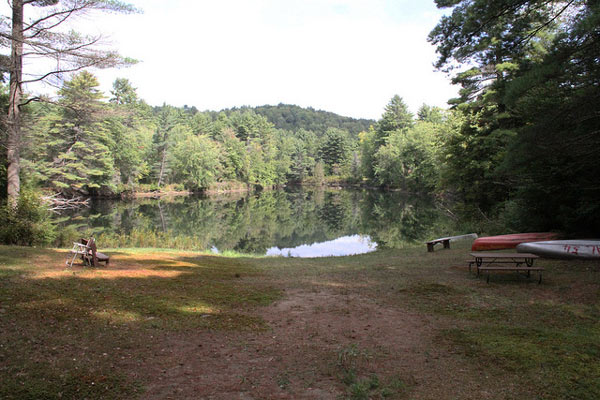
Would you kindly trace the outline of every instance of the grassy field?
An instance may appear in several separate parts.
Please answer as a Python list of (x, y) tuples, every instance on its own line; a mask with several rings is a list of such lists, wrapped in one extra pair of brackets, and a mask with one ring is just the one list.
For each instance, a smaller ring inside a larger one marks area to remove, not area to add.
[(469, 242), (428, 254), (424, 245), (398, 250), (382, 250), (361, 256), (312, 259), (230, 257), (152, 249), (106, 249), (112, 260), (107, 268), (64, 267), (66, 250), (0, 246), (0, 399), (282, 398), (519, 399), (600, 399), (600, 262), (538, 260), (546, 269), (542, 284), (511, 272), (492, 275), (490, 283), (469, 273), (465, 263)]

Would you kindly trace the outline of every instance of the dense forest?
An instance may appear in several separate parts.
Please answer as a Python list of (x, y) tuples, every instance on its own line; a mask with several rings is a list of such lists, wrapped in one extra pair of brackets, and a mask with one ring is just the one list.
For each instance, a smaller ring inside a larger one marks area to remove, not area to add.
[[(22, 117), (27, 130), (27, 141), (21, 153), (22, 174), (24, 182), (30, 186), (40, 187), (65, 196), (113, 196), (128, 192), (166, 189), (204, 191), (214, 187), (247, 187), (251, 189), (271, 188), (293, 183), (323, 184), (330, 180), (343, 183), (360, 183), (389, 188), (401, 188), (417, 192), (432, 192), (434, 181), (437, 137), (448, 129), (447, 113), (438, 108), (423, 106), (415, 120), (400, 97), (396, 96), (390, 101), (381, 122), (370, 121), (365, 131), (355, 132), (367, 122), (293, 106), (262, 107), (200, 112), (191, 107), (176, 108), (167, 104), (154, 108), (138, 98), (136, 90), (127, 79), (116, 79), (110, 95), (98, 91), (99, 82), (91, 72), (83, 71), (63, 83), (56, 103), (32, 102)], [(285, 118), (292, 130), (278, 129), (270, 119)], [(354, 133), (338, 127), (354, 125)], [(264, 117), (256, 110), (268, 113)]]
[[(232, 188), (263, 189), (293, 184), (325, 185), (330, 182), (429, 194), (457, 218), (479, 231), (554, 230), (569, 235), (597, 235), (600, 230), (600, 130), (600, 3), (596, 1), (436, 0), (437, 7), (450, 9), (428, 36), (438, 52), (437, 68), (450, 74), (454, 83), (461, 87), (459, 98), (449, 100), (449, 110), (423, 105), (414, 116), (400, 96), (392, 97), (378, 121), (359, 120), (290, 105), (234, 108), (220, 111), (198, 111), (194, 106), (179, 108), (165, 104), (153, 108), (138, 96), (134, 82), (117, 78), (110, 93), (100, 93), (98, 80), (83, 62), (60, 83), (57, 99), (39, 98), (21, 91), (15, 53), (2, 59), (8, 66), (0, 103), (8, 117), (3, 125), (6, 152), (0, 184), (9, 200), (1, 218), (16, 220), (20, 208), (31, 207), (31, 193), (41, 190), (68, 198), (75, 196), (117, 196), (152, 190), (178, 190), (201, 191)], [(128, 61), (111, 56), (106, 67)], [(53, 27), (50, 19), (40, 32), (49, 32)], [(5, 33), (15, 47), (14, 31)], [(100, 8), (113, 2), (91, 1)]]
[(318, 136), (322, 136), (329, 128), (337, 128), (347, 131), (351, 136), (356, 137), (360, 132), (368, 130), (376, 121), (365, 119), (357, 119), (341, 116), (334, 113), (310, 108), (304, 108), (293, 105), (280, 104), (276, 106), (266, 105), (252, 108), (254, 112), (267, 118), (276, 128), (295, 132), (301, 129), (315, 132)]
[[(314, 132), (318, 137), (322, 136), (330, 128), (337, 128), (347, 131), (351, 136), (356, 137), (359, 133), (368, 129), (376, 121), (367, 119), (357, 119), (349, 117), (345, 117), (331, 112), (320, 110), (316, 110), (312, 107), (304, 108), (296, 105), (284, 104), (279, 104), (275, 106), (267, 105), (252, 107), (248, 106), (236, 107), (219, 111), (205, 111), (212, 119), (216, 119), (221, 112), (227, 116), (237, 112), (243, 113), (249, 111), (253, 112), (264, 117), (278, 129), (296, 132), (300, 130), (305, 130)], [(184, 105), (183, 109), (193, 114), (199, 111), (196, 107)]]

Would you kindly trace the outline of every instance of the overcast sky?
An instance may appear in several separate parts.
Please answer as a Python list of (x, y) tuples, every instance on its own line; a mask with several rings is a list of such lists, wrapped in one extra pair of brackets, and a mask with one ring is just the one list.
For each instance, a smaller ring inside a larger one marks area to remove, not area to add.
[(122, 54), (140, 60), (139, 64), (129, 68), (94, 72), (100, 79), (103, 89), (107, 94), (115, 77), (127, 77), (137, 89), (141, 98), (153, 105), (167, 104), (195, 106), (201, 110), (217, 110), (236, 106), (286, 103), (330, 111), (347, 116), (379, 119), (385, 106), (394, 94), (400, 95), (414, 112), (424, 103), (445, 107), (448, 99), (455, 96), (458, 88), (452, 87), (445, 73), (434, 71), (435, 50), (425, 39), (442, 14), (430, 0), (129, 0), (144, 12), (140, 15), (113, 15), (84, 21), (87, 27), (94, 25), (109, 37), (113, 47)]

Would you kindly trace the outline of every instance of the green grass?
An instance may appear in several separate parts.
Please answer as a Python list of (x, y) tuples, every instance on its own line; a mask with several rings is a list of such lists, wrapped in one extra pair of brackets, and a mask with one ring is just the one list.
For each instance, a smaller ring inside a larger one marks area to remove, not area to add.
[(376, 373), (367, 373), (369, 360), (372, 357), (369, 352), (361, 349), (355, 344), (340, 348), (337, 353), (337, 367), (340, 381), (346, 386), (347, 398), (353, 400), (360, 400), (394, 398), (395, 399), (406, 398), (408, 386), (399, 376), (392, 376), (381, 379)]
[[(471, 359), (478, 368), (491, 375), (514, 376), (522, 393), (540, 399), (600, 399), (600, 277), (600, 262), (542, 260), (538, 261), (546, 268), (543, 284), (538, 285), (535, 279), (529, 280), (514, 273), (500, 273), (493, 276), (489, 284), (469, 273), (464, 259), (469, 247), (460, 245), (456, 248), (429, 253), (424, 252), (423, 246), (396, 251), (388, 250), (350, 258), (307, 261), (309, 268), (303, 268), (298, 280), (312, 281), (317, 280), (345, 283), (347, 289), (355, 282), (367, 282), (367, 286), (350, 289), (372, 297), (380, 302), (410, 308), (424, 314), (437, 316), (441, 322), (436, 344), (456, 353), (456, 358)], [(348, 374), (341, 378), (352, 393), (351, 398), (366, 398), (375, 396), (368, 389), (368, 378), (357, 378), (354, 368), (347, 368)]]
[(256, 276), (261, 274), (234, 260), (195, 254), (137, 249), (133, 251), (119, 250), (119, 265), (130, 262), (134, 269), (108, 269), (99, 270), (75, 268), (71, 272), (55, 266), (64, 264), (64, 254), (49, 250), (0, 246), (0, 382), (0, 399), (91, 398), (130, 398), (140, 390), (141, 383), (131, 379), (125, 366), (120, 364), (120, 360), (145, 357), (144, 350), (133, 356), (130, 349), (138, 349), (147, 339), (164, 331), (222, 330), (229, 331), (261, 330), (265, 328), (264, 321), (250, 312), (257, 306), (268, 304), (280, 296), (280, 292), (267, 286), (246, 286), (241, 283), (240, 277)]
[[(106, 249), (115, 260), (111, 268), (63, 270), (65, 253), (50, 249), (0, 246), (0, 399), (51, 399), (58, 398), (117, 399), (143, 398), (144, 382), (134, 376), (135, 363), (152, 361), (154, 353), (147, 340), (167, 335), (215, 331), (235, 335), (269, 330), (267, 324), (258, 315), (257, 308), (271, 303), (292, 289), (322, 290), (364, 296), (386, 307), (400, 308), (437, 321), (432, 345), (449, 355), (456, 364), (472, 366), (473, 378), (464, 381), (465, 390), (478, 383), (476, 373), (498, 377), (514, 383), (513, 395), (492, 398), (577, 399), (600, 399), (600, 263), (592, 262), (539, 260), (546, 269), (542, 285), (513, 273), (495, 274), (489, 284), (469, 273), (464, 261), (469, 244), (453, 245), (452, 249), (427, 253), (424, 245), (397, 250), (383, 250), (358, 256), (310, 259), (250, 257), (238, 254), (233, 257), (155, 249)], [(418, 384), (394, 370), (379, 371), (369, 361), (381, 356), (358, 345), (341, 347), (336, 355), (328, 355), (336, 380), (349, 399), (410, 398)], [(283, 390), (293, 386), (293, 375), (283, 372), (272, 379)]]

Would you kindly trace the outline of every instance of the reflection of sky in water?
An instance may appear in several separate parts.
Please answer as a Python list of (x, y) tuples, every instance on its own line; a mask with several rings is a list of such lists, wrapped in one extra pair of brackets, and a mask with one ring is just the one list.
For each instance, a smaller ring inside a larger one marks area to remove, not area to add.
[(281, 249), (274, 247), (268, 249), (266, 255), (271, 256), (300, 257), (302, 258), (336, 256), (342, 256), (367, 253), (376, 250), (378, 244), (373, 242), (369, 236), (355, 235), (350, 236), (345, 236), (334, 240), (318, 243), (314, 243), (310, 245), (301, 245), (294, 248), (285, 248)]

